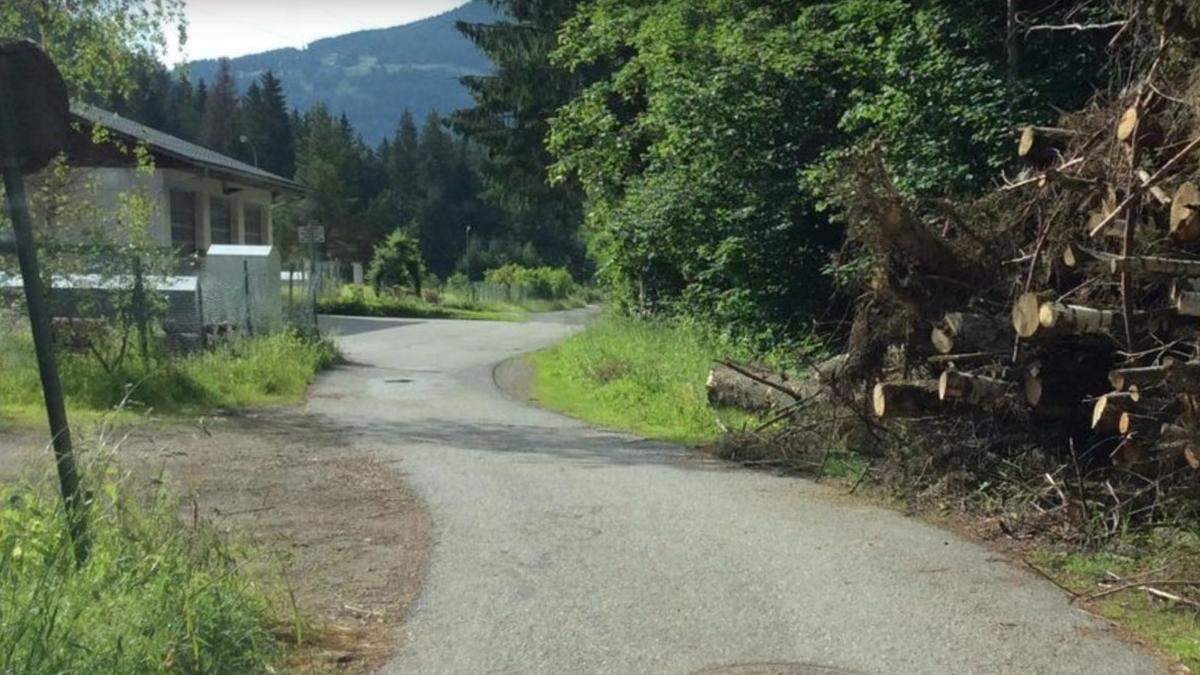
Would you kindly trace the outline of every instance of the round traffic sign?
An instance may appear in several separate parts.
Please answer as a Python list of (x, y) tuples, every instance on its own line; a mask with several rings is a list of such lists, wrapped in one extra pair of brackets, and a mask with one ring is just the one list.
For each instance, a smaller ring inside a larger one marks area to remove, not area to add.
[(21, 168), (28, 172), (38, 171), (66, 147), (69, 131), (69, 107), (67, 90), (61, 75), (52, 61), (38, 45), (28, 40), (0, 40), (0, 157), (17, 159)]

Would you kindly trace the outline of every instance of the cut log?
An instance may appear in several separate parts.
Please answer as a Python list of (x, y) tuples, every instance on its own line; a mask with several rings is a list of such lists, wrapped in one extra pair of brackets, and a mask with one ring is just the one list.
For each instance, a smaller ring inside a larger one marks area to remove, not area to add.
[(1075, 244), (1068, 244), (1064, 249), (1062, 257), (1063, 262), (1067, 267), (1085, 272), (1103, 272), (1107, 273), (1110, 265), (1109, 261), (1116, 256), (1112, 254), (1098, 251)]
[(938, 395), (940, 400), (960, 402), (983, 407), (995, 407), (1012, 394), (1016, 387), (1015, 383), (989, 377), (947, 370), (943, 373), (938, 382)]
[(1124, 143), (1132, 141), (1137, 130), (1140, 115), (1138, 107), (1134, 105), (1125, 110), (1120, 119), (1117, 128), (1117, 137), (1119, 141)]
[(1112, 460), (1115, 465), (1126, 470), (1145, 463), (1149, 456), (1144, 447), (1133, 438), (1125, 438), (1112, 453)]
[(1108, 310), (1103, 310), (1077, 305), (1070, 305), (1054, 302), (1046, 302), (1041, 304), (1038, 314), (1039, 323), (1042, 328), (1055, 329), (1075, 334), (1107, 334), (1115, 324), (1119, 313)]
[(1043, 165), (1052, 163), (1066, 146), (1069, 141), (1078, 134), (1073, 130), (1049, 127), (1026, 126), (1021, 128), (1018, 144), (1018, 156), (1033, 163)]
[(1166, 456), (1160, 458), (1168, 464), (1184, 461), (1193, 469), (1200, 469), (1200, 435), (1191, 429), (1178, 425), (1168, 423), (1161, 426), (1159, 451)]
[(1135, 397), (1127, 392), (1105, 394), (1097, 399), (1093, 408), (1092, 421), (1092, 429), (1102, 433), (1119, 433), (1121, 417), (1125, 412), (1134, 412)]
[(1193, 362), (1170, 362), (1164, 365), (1136, 368), (1117, 369), (1109, 372), (1109, 380), (1115, 389), (1119, 391), (1137, 387), (1140, 391), (1160, 387), (1173, 393), (1189, 393), (1200, 394), (1200, 362)]
[(1006, 352), (974, 352), (970, 353), (948, 354), (933, 355), (926, 358), (927, 362), (932, 364), (949, 365), (986, 362), (993, 361), (1001, 357), (1005, 356)]
[(832, 384), (841, 378), (849, 360), (849, 354), (845, 353), (830, 358), (813, 366), (813, 375), (823, 384)]
[(1044, 387), (1040, 375), (1035, 371), (1027, 371), (1023, 378), (1023, 389), (1027, 402), (1030, 406), (1035, 408), (1039, 406), (1042, 400), (1044, 393)]
[(1023, 293), (1013, 305), (1011, 317), (1014, 330), (1020, 338), (1031, 338), (1040, 329), (1039, 313), (1042, 300), (1036, 293)]
[(1171, 281), (1168, 296), (1172, 303), (1176, 303), (1182, 293), (1189, 292), (1200, 292), (1200, 280), (1194, 279), (1176, 279)]
[(1174, 277), (1187, 276), (1200, 276), (1200, 260), (1195, 260), (1147, 256), (1117, 256), (1109, 259), (1109, 271), (1113, 274), (1120, 274), (1126, 272), (1146, 276)]
[[(706, 385), (709, 404), (713, 407), (731, 407), (750, 412), (765, 412), (784, 409), (797, 401), (796, 397), (788, 394), (783, 389), (792, 390), (803, 381), (793, 380), (779, 374), (756, 368), (743, 367), (759, 379), (752, 378), (722, 363), (715, 363), (710, 371)], [(762, 381), (774, 383), (774, 387)]]
[(731, 407), (750, 412), (767, 412), (781, 410), (803, 400), (811, 399), (823, 395), (823, 390), (836, 384), (848, 360), (848, 355), (842, 354), (816, 364), (809, 376), (796, 378), (760, 367), (743, 364), (717, 362), (711, 367), (706, 385), (709, 404), (713, 407)]
[(1126, 411), (1121, 414), (1118, 430), (1121, 434), (1126, 435), (1134, 434), (1141, 440), (1157, 438), (1162, 422), (1152, 416)]
[(1172, 200), (1169, 227), (1171, 237), (1180, 242), (1190, 242), (1200, 239), (1200, 188), (1196, 183), (1186, 182), (1178, 188)]
[(903, 418), (926, 417), (939, 414), (943, 409), (943, 405), (938, 396), (938, 381), (934, 380), (924, 381), (878, 383), (874, 388), (872, 400), (874, 412), (877, 417), (894, 419)]
[(1179, 292), (1175, 300), (1175, 306), (1177, 313), (1183, 316), (1200, 317), (1200, 292), (1184, 291), (1186, 292)]
[(931, 340), (936, 350), (943, 355), (958, 351), (1000, 351), (1011, 348), (1013, 337), (1011, 328), (998, 318), (984, 314), (956, 312), (946, 314), (931, 333)]

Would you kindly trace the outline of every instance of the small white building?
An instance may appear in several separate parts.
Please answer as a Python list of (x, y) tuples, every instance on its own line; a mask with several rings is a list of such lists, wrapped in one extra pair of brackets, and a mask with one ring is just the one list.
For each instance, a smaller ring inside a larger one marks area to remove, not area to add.
[[(87, 241), (87, 229), (109, 227), (131, 193), (140, 195), (150, 208), (143, 212), (149, 237), (156, 243), (179, 254), (178, 276), (147, 279), (147, 285), (170, 298), (167, 332), (198, 337), (217, 324), (262, 331), (271, 329), (281, 322), (279, 303), (282, 291), (278, 255), (273, 246), (273, 208), (284, 199), (301, 197), (306, 190), (298, 183), (88, 104), (71, 104), (72, 132), (65, 154), (70, 179), (63, 192), (72, 196), (64, 201), (85, 204), (94, 217), (68, 217), (60, 224), (63, 238)], [(104, 294), (106, 286), (95, 275), (77, 274), (54, 279), (54, 287), (65, 293)], [(0, 288), (19, 288), (20, 280), (0, 274)], [(152, 170), (138, 161), (132, 149), (150, 154)]]
[[(136, 188), (144, 188), (158, 203), (149, 229), (155, 240), (184, 254), (198, 253), (204, 255), (211, 245), (273, 245), (272, 208), (281, 198), (301, 196), (306, 190), (293, 181), (90, 105), (73, 103), (70, 111), (77, 130), (67, 154), (71, 167), (89, 172), (102, 206), (115, 209), (120, 196)], [(155, 162), (153, 174), (138, 171), (132, 157), (117, 150), (116, 144), (94, 142), (96, 127), (103, 128), (109, 137), (125, 146), (146, 147)]]

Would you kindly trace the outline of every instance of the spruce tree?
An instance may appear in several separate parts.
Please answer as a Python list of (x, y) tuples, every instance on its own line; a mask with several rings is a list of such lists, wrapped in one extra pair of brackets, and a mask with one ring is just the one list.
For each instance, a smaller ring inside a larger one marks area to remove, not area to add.
[(455, 130), (487, 149), (490, 161), (484, 166), (488, 199), (505, 211), (517, 238), (533, 242), (546, 261), (582, 267), (583, 253), (576, 236), (582, 220), (581, 195), (573, 185), (549, 185), (547, 171), (552, 162), (544, 144), (549, 132), (549, 118), (580, 91), (580, 80), (552, 63), (550, 57), (557, 44), (557, 32), (576, 9), (575, 0), (491, 0), (513, 19), (490, 24), (459, 24), (457, 28), (491, 59), (496, 66), (492, 75), (463, 77), (462, 81), (475, 99), (475, 107), (457, 112), (451, 118)]
[(262, 167), (283, 176), (292, 176), (295, 169), (295, 133), (281, 82), (269, 69), (260, 79), (262, 94), (262, 107), (258, 115), (261, 126), (261, 139), (256, 139)]
[(201, 121), (201, 143), (214, 150), (229, 155), (236, 155), (239, 142), (239, 101), (229, 59), (222, 59), (219, 64), (217, 78), (208, 92)]

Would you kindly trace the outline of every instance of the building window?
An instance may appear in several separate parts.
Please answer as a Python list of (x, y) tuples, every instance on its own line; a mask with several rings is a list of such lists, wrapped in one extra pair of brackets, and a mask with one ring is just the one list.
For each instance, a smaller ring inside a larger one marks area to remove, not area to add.
[(196, 194), (189, 192), (174, 190), (169, 193), (170, 203), (171, 246), (185, 254), (190, 254), (196, 251)]
[(233, 244), (232, 214), (231, 203), (229, 199), (214, 196), (210, 198), (210, 238), (212, 244)]
[(265, 232), (265, 209), (262, 205), (256, 204), (246, 204), (243, 209), (244, 227), (244, 243), (248, 245), (262, 245), (266, 243)]

